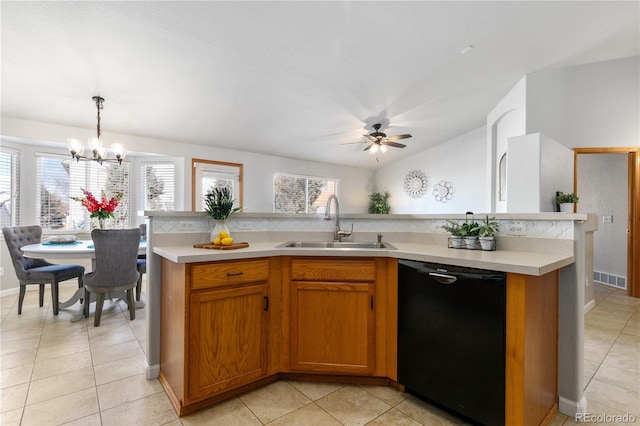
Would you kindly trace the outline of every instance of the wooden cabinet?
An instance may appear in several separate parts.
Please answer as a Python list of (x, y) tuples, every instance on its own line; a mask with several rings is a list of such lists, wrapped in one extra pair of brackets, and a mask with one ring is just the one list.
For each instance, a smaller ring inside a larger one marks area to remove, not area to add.
[[(386, 327), (376, 328), (380, 305), (377, 299), (377, 284), (386, 290), (386, 260), (371, 258), (290, 258), (285, 261), (288, 272), (285, 282), (290, 300), (290, 368), (291, 372), (372, 375), (382, 372), (376, 371), (377, 337), (381, 340), (380, 345), (386, 347)], [(384, 349), (380, 349), (381, 361), (386, 359)], [(384, 291), (380, 297), (386, 300)], [(382, 323), (387, 324), (382, 317)]]
[[(280, 378), (299, 378), (312, 375), (334, 376), (334, 380), (391, 383), (397, 382), (397, 271), (397, 258), (366, 257), (368, 258), (280, 256), (267, 258), (185, 264), (176, 264), (166, 259), (162, 260), (160, 380), (177, 412), (182, 415)], [(548, 424), (557, 409), (557, 377), (558, 273), (554, 272), (538, 277), (507, 273), (506, 352), (506, 424)]]
[(257, 285), (249, 285), (238, 288), (209, 290), (192, 294), (190, 300), (190, 308), (188, 394), (189, 400), (199, 400), (252, 381), (266, 374), (267, 360), (267, 313), (268, 305), (267, 286), (265, 282)]
[(162, 266), (161, 347), (161, 368), (160, 379), (175, 407), (181, 415), (212, 402), (211, 398), (254, 382), (269, 374), (268, 338), (269, 334), (270, 259), (258, 259), (189, 264), (176, 264), (165, 259)]

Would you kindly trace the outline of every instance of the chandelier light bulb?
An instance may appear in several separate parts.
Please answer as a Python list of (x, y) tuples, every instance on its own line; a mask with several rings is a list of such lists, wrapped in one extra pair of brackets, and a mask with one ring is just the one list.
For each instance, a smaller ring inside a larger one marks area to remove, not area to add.
[(115, 143), (111, 145), (111, 149), (116, 157), (118, 159), (122, 159), (126, 156), (126, 152), (124, 146), (119, 143)]
[(106, 150), (104, 147), (100, 146), (94, 150), (95, 154), (96, 157), (101, 160), (105, 158)]
[(84, 147), (83, 142), (77, 139), (70, 139), (72, 138), (66, 140), (68, 142), (67, 146), (72, 155), (72, 157), (76, 158), (76, 156), (81, 156), (84, 152)]
[(102, 144), (101, 139), (97, 138), (89, 138), (88, 141), (89, 147), (90, 147), (92, 151), (97, 151), (101, 149), (102, 148)]

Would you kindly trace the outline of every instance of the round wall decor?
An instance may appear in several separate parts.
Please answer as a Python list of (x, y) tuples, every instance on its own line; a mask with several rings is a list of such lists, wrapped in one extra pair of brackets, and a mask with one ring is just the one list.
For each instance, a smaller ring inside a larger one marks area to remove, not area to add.
[(434, 185), (433, 195), (436, 201), (445, 202), (449, 201), (453, 198), (453, 194), (455, 190), (450, 182), (444, 181), (440, 181), (438, 184)]
[(403, 186), (406, 193), (409, 197), (416, 198), (422, 197), (426, 193), (428, 186), (428, 178), (423, 172), (419, 170), (415, 170), (408, 173), (404, 180)]

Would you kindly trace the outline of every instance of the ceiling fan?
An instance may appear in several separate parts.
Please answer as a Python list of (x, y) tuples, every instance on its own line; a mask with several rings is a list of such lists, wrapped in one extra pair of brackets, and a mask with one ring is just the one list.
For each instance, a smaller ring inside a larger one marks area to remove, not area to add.
[(399, 148), (403, 148), (407, 146), (396, 141), (413, 137), (409, 134), (405, 134), (392, 136), (388, 136), (384, 133), (380, 132), (381, 124), (378, 123), (373, 125), (374, 132), (363, 135), (368, 139), (369, 145), (363, 151), (368, 151), (373, 154), (377, 153), (378, 151), (383, 152), (387, 151), (387, 146)]

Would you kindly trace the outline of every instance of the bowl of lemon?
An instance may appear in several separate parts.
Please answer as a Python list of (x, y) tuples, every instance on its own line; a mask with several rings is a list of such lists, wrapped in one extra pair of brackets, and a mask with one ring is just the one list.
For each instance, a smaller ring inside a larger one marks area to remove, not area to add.
[(218, 236), (213, 239), (212, 243), (217, 246), (231, 246), (233, 243), (233, 238), (229, 235), (228, 231), (222, 231), (218, 232)]

